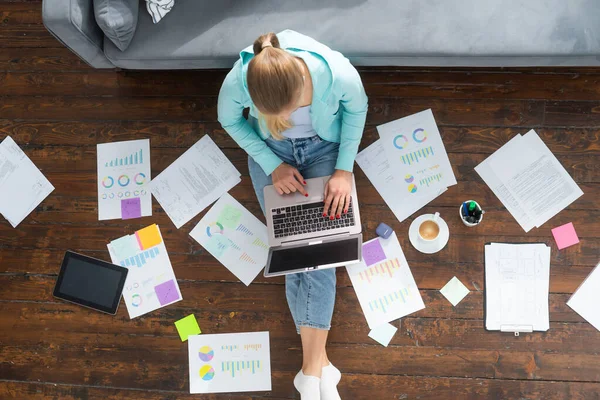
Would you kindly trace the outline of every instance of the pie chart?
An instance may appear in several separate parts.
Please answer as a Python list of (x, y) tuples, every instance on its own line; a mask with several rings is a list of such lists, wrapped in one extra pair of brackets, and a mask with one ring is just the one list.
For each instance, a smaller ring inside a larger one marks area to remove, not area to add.
[(209, 365), (205, 365), (200, 368), (199, 375), (201, 379), (205, 381), (209, 381), (213, 379), (215, 375), (215, 372), (213, 368)]
[(405, 181), (408, 183), (412, 183), (414, 180), (414, 179), (413, 175), (409, 174), (408, 173), (405, 177)]
[(215, 234), (223, 234), (224, 230), (224, 229), (223, 225), (218, 222), (214, 222), (216, 223), (212, 223), (207, 226), (206, 231), (208, 237), (212, 237)]
[(211, 361), (212, 360), (214, 356), (214, 352), (211, 347), (207, 346), (202, 346), (199, 351), (199, 357), (202, 361), (207, 362)]
[(409, 184), (408, 187), (408, 191), (411, 193), (416, 193), (417, 191), (417, 186), (414, 184)]

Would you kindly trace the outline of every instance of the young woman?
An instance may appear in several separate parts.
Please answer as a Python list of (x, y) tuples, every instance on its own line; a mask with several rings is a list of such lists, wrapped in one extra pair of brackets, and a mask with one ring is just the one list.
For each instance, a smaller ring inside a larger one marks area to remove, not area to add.
[[(299, 191), (306, 196), (305, 179), (331, 175), (325, 189), (323, 218), (337, 219), (349, 208), (352, 179), (352, 169), (364, 128), (367, 110), (367, 98), (360, 78), (356, 70), (343, 55), (308, 37), (293, 31), (287, 30), (276, 35), (272, 33), (260, 36), (251, 47), (245, 48), (224, 82), (219, 95), (218, 108), (219, 120), (223, 127), (249, 155), (249, 171), (257, 197), (264, 213), (264, 187), (273, 184), (281, 196)], [(335, 269), (286, 275), (286, 295), (291, 312), (302, 341), (303, 353), (302, 368), (293, 381), (303, 400), (340, 400), (337, 387), (342, 375), (329, 361), (326, 351), (326, 342), (333, 312), (336, 286)], [(243, 116), (244, 108), (250, 108), (248, 121)]]

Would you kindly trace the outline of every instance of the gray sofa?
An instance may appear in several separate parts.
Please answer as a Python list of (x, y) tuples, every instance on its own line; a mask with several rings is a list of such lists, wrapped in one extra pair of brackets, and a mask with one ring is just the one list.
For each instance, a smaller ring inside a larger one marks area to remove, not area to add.
[(176, 0), (174, 9), (155, 26), (146, 10), (144, 0), (140, 1), (138, 25), (132, 43), (126, 51), (121, 51), (105, 37), (95, 22), (92, 0), (43, 0), (43, 17), (46, 27), (66, 46), (95, 68), (153, 69), (185, 69), (230, 68), (238, 56), (239, 51), (250, 44), (261, 33), (291, 29), (309, 35), (346, 55), (356, 66), (600, 66), (600, 0)]

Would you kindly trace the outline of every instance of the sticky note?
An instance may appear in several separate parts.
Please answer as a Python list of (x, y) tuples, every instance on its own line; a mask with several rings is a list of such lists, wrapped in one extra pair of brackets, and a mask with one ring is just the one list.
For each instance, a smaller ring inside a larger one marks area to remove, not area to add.
[(121, 217), (123, 220), (137, 218), (141, 218), (141, 201), (139, 197), (135, 197), (137, 198), (125, 199), (121, 200)]
[(162, 238), (157, 225), (154, 224), (147, 227), (137, 231), (135, 234), (138, 241), (139, 245), (142, 250), (145, 250), (151, 247), (154, 247), (162, 242)]
[(389, 323), (384, 324), (379, 326), (371, 330), (368, 336), (376, 341), (386, 347), (388, 346), (391, 340), (397, 331), (398, 328), (394, 326)]
[(182, 342), (186, 342), (189, 336), (201, 334), (201, 330), (194, 315), (191, 314), (175, 322), (175, 325)]
[(174, 280), (170, 280), (155, 286), (154, 290), (162, 307), (163, 306), (178, 300), (180, 299), (178, 291), (176, 286)]
[(362, 252), (362, 256), (367, 266), (369, 266), (378, 262), (386, 259), (386, 256), (382, 247), (379, 238), (363, 245)]
[(240, 220), (242, 216), (242, 211), (238, 209), (231, 205), (227, 204), (223, 208), (217, 219), (218, 222), (223, 226), (227, 228), (233, 229), (237, 228)]
[(579, 240), (573, 225), (572, 222), (558, 227), (551, 230), (557, 244), (558, 249), (560, 250), (573, 245), (579, 243)]
[(459, 280), (454, 276), (440, 291), (450, 302), (454, 307), (465, 297), (469, 294), (469, 289)]
[(115, 240), (110, 243), (110, 246), (115, 256), (119, 260), (123, 260), (127, 258), (131, 257), (135, 255), (141, 250), (135, 236), (133, 235), (127, 235)]

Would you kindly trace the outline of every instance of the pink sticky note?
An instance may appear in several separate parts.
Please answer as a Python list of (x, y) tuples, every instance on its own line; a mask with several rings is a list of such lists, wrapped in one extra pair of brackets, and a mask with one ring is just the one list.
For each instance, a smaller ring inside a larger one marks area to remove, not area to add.
[(155, 286), (154, 290), (157, 296), (160, 304), (163, 306), (173, 302), (180, 299), (179, 294), (174, 280), (170, 280)]
[(382, 247), (379, 238), (368, 243), (363, 245), (362, 252), (362, 256), (367, 266), (369, 266), (378, 262), (386, 259), (386, 256)]
[(558, 249), (560, 250), (573, 245), (579, 243), (579, 240), (573, 225), (572, 222), (558, 227), (551, 230), (557, 244)]
[(125, 199), (121, 200), (121, 211), (122, 219), (126, 219), (141, 218), (141, 202), (139, 197), (137, 198)]

